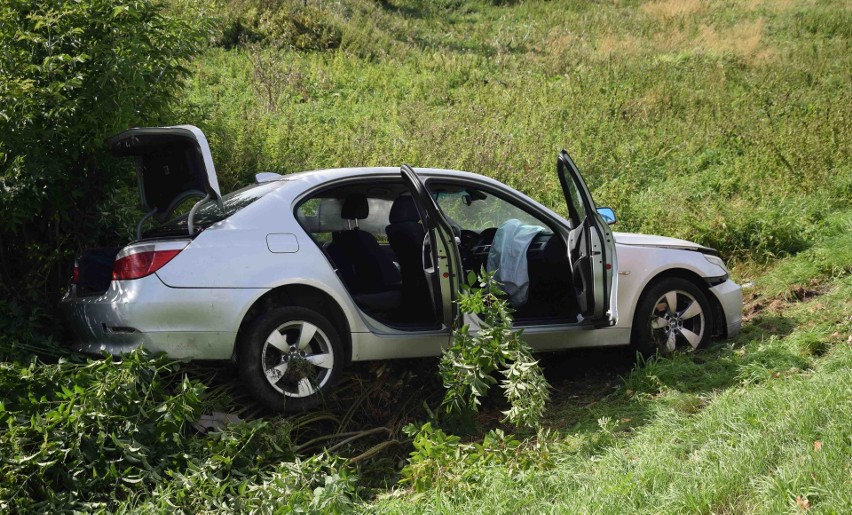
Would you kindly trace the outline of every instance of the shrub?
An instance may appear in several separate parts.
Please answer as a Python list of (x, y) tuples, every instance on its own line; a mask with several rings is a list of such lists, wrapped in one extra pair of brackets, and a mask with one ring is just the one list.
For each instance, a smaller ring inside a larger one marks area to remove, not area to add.
[(212, 402), (205, 399), (208, 392), (200, 382), (187, 378), (186, 368), (162, 355), (149, 356), (137, 351), (116, 361), (111, 358), (78, 363), (63, 362), (47, 365), (36, 361), (26, 364), (0, 362), (0, 387), (6, 393), (0, 403), (0, 512), (108, 511), (157, 512), (179, 509), (189, 512), (236, 511), (268, 511), (270, 506), (341, 512), (357, 498), (355, 476), (342, 459), (323, 454), (298, 458), (289, 420), (244, 420), (203, 436), (192, 428), (202, 413), (210, 411)]
[(344, 34), (329, 10), (300, 2), (289, 5), (281, 1), (265, 2), (254, 0), (235, 0), (219, 6), (224, 12), (222, 28), (215, 38), (216, 44), (226, 48), (232, 48), (248, 43), (262, 42), (273, 46), (298, 50), (326, 50), (339, 48)]
[(70, 255), (85, 244), (116, 237), (114, 229), (101, 224), (96, 211), (133, 182), (132, 174), (114, 165), (105, 152), (104, 137), (132, 126), (177, 122), (170, 116), (187, 70), (184, 63), (203, 43), (204, 23), (168, 13), (160, 3), (129, 0), (57, 0), (49, 2), (10, 0), (0, 4), (0, 198), (0, 288), (11, 305), (21, 305), (27, 310), (40, 305), (50, 313), (63, 280), (70, 274)]
[(140, 487), (149, 488), (163, 477), (167, 469), (186, 465), (187, 458), (183, 433), (188, 423), (199, 416), (201, 385), (187, 380), (175, 381), (175, 392), (165, 389), (178, 365), (163, 358), (151, 359), (135, 353), (118, 364), (109, 359), (81, 364), (64, 363), (45, 365), (34, 362), (28, 365), (0, 363), (0, 385), (7, 394), (0, 404), (0, 448), (4, 457), (0, 470), (0, 511), (55, 511), (60, 508), (90, 509), (132, 497)]

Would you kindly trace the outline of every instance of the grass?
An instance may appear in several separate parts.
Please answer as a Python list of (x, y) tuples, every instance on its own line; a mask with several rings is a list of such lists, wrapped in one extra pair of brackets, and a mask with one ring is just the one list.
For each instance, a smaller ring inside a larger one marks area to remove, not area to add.
[(848, 77), (851, 10), (841, 1), (783, 3), (753, 1), (669, 2), (528, 2), (499, 5), (481, 1), (420, 2), (348, 0), (337, 2), (314, 1), (312, 16), (339, 27), (343, 37), (338, 49), (307, 53), (262, 43), (210, 49), (195, 66), (187, 100), (195, 119), (209, 135), (223, 184), (230, 187), (249, 181), (257, 171), (290, 172), (334, 166), (411, 164), (462, 169), (496, 177), (560, 211), (565, 209), (553, 168), (556, 151), (564, 147), (573, 153), (600, 204), (615, 207), (624, 230), (657, 233), (697, 240), (741, 261), (765, 261), (805, 249), (825, 219), (852, 199), (852, 172), (849, 140), (852, 87)]
[[(548, 416), (552, 433), (525, 441), (527, 446), (538, 440), (536, 466), (518, 471), (505, 464), (479, 467), (475, 475), (441, 471), (449, 480), (421, 493), (399, 490), (368, 506), (366, 511), (386, 513), (406, 512), (487, 513), (514, 511), (561, 513), (668, 513), (679, 512), (772, 513), (794, 511), (804, 506), (823, 513), (843, 513), (852, 506), (852, 406), (849, 401), (852, 385), (852, 279), (848, 269), (837, 275), (825, 275), (811, 267), (810, 255), (804, 254), (781, 261), (759, 281), (743, 332), (736, 340), (720, 343), (703, 352), (655, 359), (630, 371), (614, 389), (607, 386), (584, 398), (558, 394)], [(778, 292), (778, 274), (787, 274), (796, 269), (795, 277), (820, 292), (803, 300)], [(811, 251), (825, 255), (844, 255), (846, 239), (828, 236)]]
[[(509, 435), (493, 399), (484, 399), (482, 412), (453, 436), (448, 427), (402, 431), (407, 423), (426, 421), (442, 395), (434, 360), (360, 365), (348, 374), (336, 396), (339, 407), (296, 420), (263, 415), (219, 371), (140, 356), (120, 362), (16, 362), (16, 355), (45, 346), (0, 335), (0, 345), (11, 357), (0, 365), (0, 510), (155, 512), (171, 511), (566, 512), (848, 512), (852, 506), (852, 409), (851, 214), (852, 10), (843, 0), (582, 1), (388, 0), (287, 1), (223, 0), (218, 40), (191, 67), (177, 123), (196, 123), (208, 135), (224, 191), (249, 182), (258, 171), (290, 172), (334, 166), (411, 164), (469, 170), (498, 178), (561, 212), (565, 207), (553, 169), (555, 153), (565, 146), (578, 161), (598, 203), (616, 208), (621, 230), (666, 234), (717, 247), (735, 264), (733, 275), (749, 287), (742, 335), (695, 354), (656, 359), (634, 369), (632, 356), (611, 351), (583, 351), (543, 358), (554, 389), (545, 430)], [(247, 421), (207, 437), (191, 428), (199, 414), (238, 410)], [(39, 314), (20, 313), (16, 320), (15, 334), (29, 334)], [(125, 207), (100, 206), (114, 218), (135, 218)]]

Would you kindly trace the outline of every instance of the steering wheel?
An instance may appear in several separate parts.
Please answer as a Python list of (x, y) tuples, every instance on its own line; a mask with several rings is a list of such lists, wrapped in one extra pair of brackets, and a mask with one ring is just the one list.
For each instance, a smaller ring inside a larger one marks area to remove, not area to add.
[(497, 228), (491, 227), (482, 230), (479, 234), (477, 239), (471, 248), (481, 247), (480, 246), (490, 245), (493, 241), (497, 231)]

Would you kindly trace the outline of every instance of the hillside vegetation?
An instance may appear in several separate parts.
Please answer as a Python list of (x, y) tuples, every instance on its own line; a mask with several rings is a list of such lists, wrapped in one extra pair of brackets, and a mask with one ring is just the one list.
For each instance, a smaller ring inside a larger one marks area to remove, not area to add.
[[(761, 260), (806, 249), (824, 217), (852, 199), (852, 169), (849, 139), (852, 128), (852, 52), (852, 13), (847, 2), (700, 1), (614, 2), (437, 2), (352, 0), (295, 2), (254, 2), (234, 1), (222, 27), (255, 27), (255, 31), (224, 30), (230, 37), (237, 31), (247, 43), (210, 49), (194, 65), (189, 97), (203, 115), (220, 171), (230, 186), (247, 182), (257, 170), (285, 173), (322, 167), (408, 164), (468, 170), (500, 179), (561, 212), (565, 207), (554, 171), (556, 151), (565, 147), (575, 157), (600, 205), (613, 205), (621, 219), (620, 229), (688, 238), (722, 250), (726, 255)], [(311, 19), (315, 33), (295, 35), (283, 20)], [(299, 51), (311, 34), (317, 46), (334, 46), (326, 51)]]
[[(684, 0), (546, 1), (452, 0), (220, 0), (214, 5), (186, 0), (168, 0), (165, 7), (129, 1), (83, 0), (46, 7), (14, 0), (0, 8), (0, 207), (0, 288), (0, 511), (210, 512), (332, 512), (773, 513), (803, 510), (840, 514), (852, 510), (852, 148), (852, 9), (845, 0)], [(475, 417), (457, 420), (435, 415), (442, 393), (436, 359), (353, 366), (323, 411), (285, 419), (262, 412), (230, 378), (232, 371), (137, 353), (120, 361), (83, 359), (55, 344), (62, 327), (50, 314), (74, 253), (84, 246), (126, 243), (138, 219), (133, 169), (106, 157), (101, 138), (130, 124), (198, 124), (210, 141), (223, 190), (235, 189), (263, 170), (284, 173), (335, 166), (400, 165), (457, 168), (498, 178), (563, 213), (566, 206), (555, 175), (555, 154), (563, 147), (574, 155), (599, 205), (612, 205), (621, 219), (615, 228), (687, 238), (722, 250), (739, 282), (749, 284), (743, 333), (700, 352), (636, 363), (627, 351), (584, 351), (541, 357), (553, 390), (542, 429), (534, 432), (500, 423), (503, 402), (491, 394)], [(243, 420), (208, 433), (196, 422), (213, 412), (237, 413)]]

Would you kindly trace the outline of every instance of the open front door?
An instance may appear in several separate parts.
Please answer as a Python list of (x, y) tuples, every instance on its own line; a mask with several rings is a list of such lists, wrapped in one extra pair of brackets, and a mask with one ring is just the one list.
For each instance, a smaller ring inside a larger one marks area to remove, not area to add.
[(616, 278), (616, 264), (615, 241), (610, 229), (598, 213), (588, 189), (572, 159), (566, 151), (562, 149), (557, 160), (557, 170), (562, 188), (568, 205), (570, 231), (568, 247), (574, 285), (580, 312), (584, 320), (594, 320), (597, 325), (605, 326), (615, 324), (617, 318), (615, 298)]
[(458, 307), (456, 301), (459, 285), (459, 278), (462, 271), (461, 261), (452, 227), (440, 210), (416, 172), (408, 165), (402, 165), (401, 174), (417, 204), (426, 234), (422, 250), (424, 272), (426, 275), (437, 317), (448, 327), (453, 327), (458, 319)]

